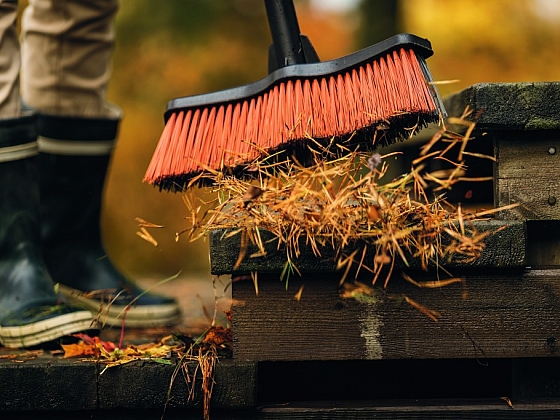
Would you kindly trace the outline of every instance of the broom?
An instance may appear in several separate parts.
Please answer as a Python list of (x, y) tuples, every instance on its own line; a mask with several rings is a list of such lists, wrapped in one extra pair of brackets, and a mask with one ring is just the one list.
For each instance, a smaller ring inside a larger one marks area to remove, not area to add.
[(308, 161), (310, 143), (342, 146), (334, 148), (340, 154), (359, 147), (370, 149), (408, 138), (428, 124), (438, 122), (445, 114), (441, 100), (434, 86), (425, 59), (433, 54), (429, 41), (410, 34), (401, 34), (339, 59), (321, 62), (307, 37), (301, 34), (292, 0), (264, 0), (273, 42), (269, 51), (269, 76), (251, 84), (206, 94), (183, 97), (171, 100), (164, 115), (166, 124), (143, 180), (166, 190), (180, 191), (201, 179), (200, 174), (219, 171), (240, 176), (248, 173), (248, 163), (254, 159), (275, 154), (295, 158), (300, 162)]

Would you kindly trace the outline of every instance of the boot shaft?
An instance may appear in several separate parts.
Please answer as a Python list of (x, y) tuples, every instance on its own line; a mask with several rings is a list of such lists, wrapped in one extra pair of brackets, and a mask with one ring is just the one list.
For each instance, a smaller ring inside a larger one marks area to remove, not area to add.
[(41, 232), (45, 249), (86, 239), (92, 242), (101, 242), (100, 220), (104, 187), (112, 150), (114, 146), (120, 120), (120, 110), (115, 112), (116, 118), (86, 118), (39, 115), (37, 124), (39, 136), (39, 164), (41, 176), (40, 186), (42, 227)]
[(30, 113), (19, 117), (0, 119), (0, 162), (9, 162), (36, 156), (38, 152), (36, 120), (36, 116)]
[(37, 147), (35, 125), (35, 118), (30, 116), (10, 119), (0, 119), (0, 319), (26, 306), (47, 300), (51, 303), (55, 298), (52, 280), (45, 267), (40, 248), (39, 198), (37, 156)]
[(0, 163), (0, 256), (12, 250), (19, 244), (28, 240), (37, 243), (39, 239), (39, 211), (38, 172), (35, 157)]
[(39, 202), (37, 155), (35, 119), (32, 115), (18, 118), (0, 120), (0, 258), (12, 252), (22, 243), (29, 241), (36, 243), (39, 224), (38, 214)]
[(41, 177), (40, 187), (41, 202), (40, 206), (41, 222), (41, 235), (46, 248), (72, 242), (83, 236), (93, 241), (100, 241), (100, 217), (102, 206), (102, 194), (105, 182), (105, 176), (109, 161), (109, 157), (74, 156), (54, 155), (41, 153), (38, 158)]

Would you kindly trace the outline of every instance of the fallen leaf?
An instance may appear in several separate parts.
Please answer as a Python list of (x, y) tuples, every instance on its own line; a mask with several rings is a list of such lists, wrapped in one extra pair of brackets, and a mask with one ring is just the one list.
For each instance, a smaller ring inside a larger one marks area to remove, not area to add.
[(217, 347), (231, 343), (233, 340), (232, 332), (230, 328), (225, 328), (217, 325), (210, 328), (206, 333), (204, 337), (203, 342), (207, 344), (213, 344)]
[(64, 358), (82, 357), (93, 356), (98, 356), (100, 353), (99, 347), (94, 344), (89, 344), (82, 341), (75, 344), (63, 344), (61, 345), (64, 351)]

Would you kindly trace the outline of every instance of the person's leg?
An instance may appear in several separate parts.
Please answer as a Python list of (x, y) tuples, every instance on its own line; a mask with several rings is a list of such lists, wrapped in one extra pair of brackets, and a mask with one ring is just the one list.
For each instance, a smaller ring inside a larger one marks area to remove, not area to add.
[(30, 0), (22, 18), (22, 95), (27, 104), (44, 114), (62, 116), (119, 118), (105, 102), (106, 92), (110, 76), (111, 56), (115, 38), (114, 19), (118, 6), (118, 0)]
[(55, 292), (55, 287), (42, 258), (39, 242), (39, 214), (38, 173), (36, 164), (37, 148), (35, 118), (32, 114), (21, 112), (19, 93), (19, 74), (20, 54), (16, 28), (17, 2), (0, 1), (0, 344), (11, 347), (29, 347), (60, 338), (65, 335), (89, 329), (93, 320), (93, 313), (66, 305)]
[(19, 87), (19, 77), (21, 58), (19, 48), (19, 43), (16, 25), (16, 21), (18, 6), (17, 0), (2, 0), (0, 3), (0, 118), (12, 118), (20, 115)]
[(126, 312), (126, 325), (144, 327), (173, 324), (179, 320), (180, 310), (175, 300), (143, 292), (118, 271), (105, 253), (99, 227), (105, 178), (112, 150), (115, 144), (121, 113), (117, 107), (106, 102), (106, 91), (110, 73), (110, 61), (114, 39), (113, 19), (118, 7), (117, 0), (30, 0), (22, 21), (23, 58), (22, 89), (24, 102), (37, 111), (42, 182), (41, 186), (44, 251), (47, 264), (54, 279), (61, 284), (61, 291), (87, 305), (93, 310), (99, 309), (108, 292), (120, 297), (109, 306), (108, 318), (100, 318), (110, 324), (120, 324), (127, 304), (134, 302)]

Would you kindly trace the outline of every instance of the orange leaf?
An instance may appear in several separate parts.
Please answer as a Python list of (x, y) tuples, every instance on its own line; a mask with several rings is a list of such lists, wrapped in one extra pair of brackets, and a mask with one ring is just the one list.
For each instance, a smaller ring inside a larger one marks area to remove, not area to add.
[(80, 357), (91, 356), (98, 356), (100, 352), (98, 347), (94, 344), (89, 344), (82, 341), (80, 343), (74, 344), (61, 345), (64, 351), (64, 358)]
[(220, 326), (212, 326), (207, 332), (203, 340), (203, 342), (210, 344), (215, 344), (213, 345), (219, 346), (233, 341), (232, 333), (231, 329)]
[(64, 358), (92, 356), (99, 356), (102, 349), (108, 353), (113, 351), (117, 348), (114, 343), (107, 341), (103, 341), (96, 337), (91, 337), (85, 334), (78, 333), (73, 335), (81, 340), (79, 343), (73, 344), (62, 345), (64, 352)]
[(100, 340), (98, 337), (92, 337), (86, 334), (78, 333), (77, 334), (73, 334), (73, 337), (74, 336), (81, 339), (84, 343), (89, 344), (95, 344), (95, 345), (99, 344), (108, 352), (110, 352), (116, 349), (117, 347), (113, 342)]

